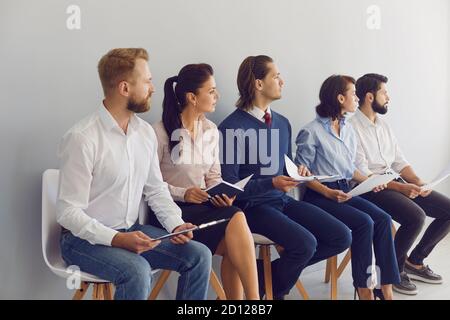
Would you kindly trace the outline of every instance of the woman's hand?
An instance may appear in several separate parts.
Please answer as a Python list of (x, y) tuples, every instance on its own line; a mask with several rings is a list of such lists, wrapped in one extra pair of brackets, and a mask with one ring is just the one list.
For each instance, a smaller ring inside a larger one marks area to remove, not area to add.
[(339, 203), (342, 203), (347, 201), (352, 198), (352, 196), (340, 190), (334, 189), (329, 189), (324, 195), (326, 197)]
[(184, 197), (185, 202), (191, 203), (200, 204), (207, 201), (209, 197), (208, 193), (200, 188), (198, 187), (191, 187), (186, 190)]
[(236, 198), (236, 196), (234, 196), (230, 198), (225, 194), (222, 194), (222, 196), (218, 195), (215, 196), (210, 199), (211, 203), (216, 207), (227, 207), (232, 206), (233, 203)]
[(372, 191), (376, 193), (381, 191), (387, 188), (387, 184), (384, 184), (380, 185), (374, 188)]
[(308, 168), (307, 167), (303, 165), (299, 165), (298, 168), (298, 173), (300, 176), (304, 176), (305, 177), (310, 176), (312, 175)]

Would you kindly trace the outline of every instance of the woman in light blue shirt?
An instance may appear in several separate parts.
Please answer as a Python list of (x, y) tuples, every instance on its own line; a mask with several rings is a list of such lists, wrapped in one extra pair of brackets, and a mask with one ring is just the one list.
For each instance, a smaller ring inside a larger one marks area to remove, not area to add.
[[(334, 75), (325, 80), (320, 91), (320, 103), (316, 108), (317, 118), (301, 129), (296, 139), (297, 149), (295, 163), (306, 165), (314, 175), (334, 175), (338, 176), (334, 181), (322, 183), (318, 181), (308, 182), (304, 200), (320, 207), (347, 225), (352, 231), (352, 273), (354, 284), (361, 299), (372, 299), (378, 297), (392, 299), (392, 284), (400, 281), (391, 231), (391, 219), (389, 215), (375, 205), (360, 197), (351, 197), (348, 193), (351, 189), (349, 185), (350, 179), (360, 183), (368, 178), (358, 171), (355, 166), (357, 138), (353, 129), (346, 119), (346, 113), (356, 111), (358, 101), (355, 88), (355, 80), (347, 76)], [(372, 290), (373, 285), (372, 262), (372, 245), (373, 245), (376, 261), (377, 284), (381, 284), (381, 290), (377, 289)], [(375, 188), (375, 192), (382, 190), (384, 186)]]

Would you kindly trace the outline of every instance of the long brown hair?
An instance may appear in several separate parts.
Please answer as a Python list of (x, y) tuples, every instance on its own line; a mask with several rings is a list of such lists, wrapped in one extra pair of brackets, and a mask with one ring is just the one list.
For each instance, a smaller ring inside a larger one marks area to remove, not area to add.
[(237, 84), (239, 92), (239, 98), (236, 104), (238, 108), (243, 110), (247, 110), (252, 107), (252, 104), (255, 98), (255, 94), (256, 90), (255, 85), (255, 80), (259, 79), (263, 79), (268, 74), (269, 70), (266, 64), (273, 62), (273, 59), (268, 56), (264, 55), (259, 55), (257, 56), (250, 56), (245, 59), (241, 64), (239, 68), (237, 79)]

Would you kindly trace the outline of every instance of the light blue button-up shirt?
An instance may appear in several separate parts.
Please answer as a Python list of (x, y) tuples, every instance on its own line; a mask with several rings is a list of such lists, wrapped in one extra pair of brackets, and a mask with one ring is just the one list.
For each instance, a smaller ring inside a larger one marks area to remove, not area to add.
[(297, 148), (295, 161), (298, 165), (302, 164), (307, 166), (314, 175), (339, 175), (338, 180), (342, 179), (351, 180), (356, 169), (355, 165), (357, 145), (357, 136), (352, 126), (345, 118), (340, 121), (340, 137), (336, 136), (331, 127), (331, 118), (324, 118), (317, 115), (316, 119), (309, 123), (301, 129), (296, 139)]

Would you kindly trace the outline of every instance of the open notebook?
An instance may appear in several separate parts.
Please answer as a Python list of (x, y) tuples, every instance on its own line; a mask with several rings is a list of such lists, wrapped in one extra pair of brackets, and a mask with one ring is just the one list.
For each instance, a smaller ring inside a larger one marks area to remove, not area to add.
[(228, 182), (224, 181), (218, 183), (204, 190), (212, 197), (219, 195), (226, 194), (229, 198), (233, 197), (238, 194), (243, 192), (246, 185), (253, 175), (253, 174), (241, 180), (235, 184), (232, 184)]

